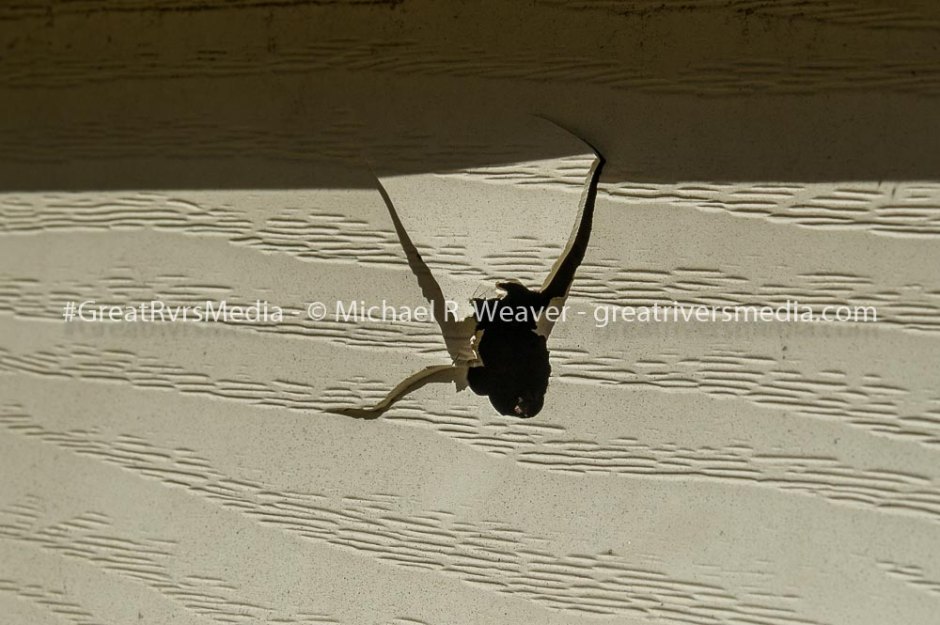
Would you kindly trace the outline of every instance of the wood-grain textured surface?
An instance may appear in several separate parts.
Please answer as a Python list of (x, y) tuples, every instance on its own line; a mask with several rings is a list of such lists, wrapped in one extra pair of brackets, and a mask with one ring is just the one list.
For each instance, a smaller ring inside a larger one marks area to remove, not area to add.
[[(235, 624), (426, 625), (603, 623), (685, 625), (933, 625), (940, 609), (940, 9), (931, 0), (764, 0), (452, 2), (356, 0), (25, 0), (0, 6), (0, 622), (15, 625)], [(373, 177), (381, 176), (412, 238), (448, 297), (461, 301), (505, 278), (538, 286), (566, 245), (591, 157), (585, 146), (539, 116), (557, 121), (598, 147), (609, 160), (599, 187), (592, 242), (568, 299), (574, 313), (550, 337), (553, 372), (544, 411), (527, 422), (497, 416), (485, 399), (443, 384), (424, 387), (375, 421), (354, 421), (329, 410), (377, 400), (408, 374), (449, 358), (436, 324), (412, 320), (377, 323), (308, 319), (307, 303), (362, 300), (412, 306), (424, 303)], [(612, 323), (599, 329), (592, 314), (598, 305), (784, 305), (789, 299), (819, 312), (829, 305), (874, 306), (877, 323)], [(67, 300), (118, 304), (157, 300), (179, 305), (266, 300), (286, 310), (281, 323), (64, 323), (61, 310)]]

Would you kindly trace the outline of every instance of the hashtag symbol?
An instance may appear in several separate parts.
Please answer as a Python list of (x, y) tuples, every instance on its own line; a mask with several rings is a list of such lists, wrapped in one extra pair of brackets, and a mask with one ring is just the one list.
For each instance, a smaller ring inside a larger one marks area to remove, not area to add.
[(70, 301), (65, 304), (63, 315), (65, 322), (70, 322), (74, 320), (76, 309), (76, 305), (74, 301)]

